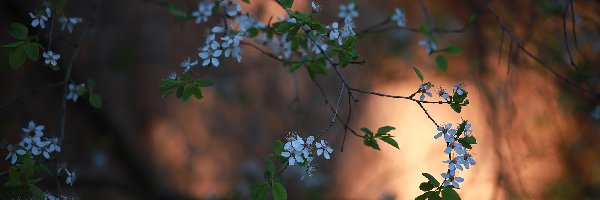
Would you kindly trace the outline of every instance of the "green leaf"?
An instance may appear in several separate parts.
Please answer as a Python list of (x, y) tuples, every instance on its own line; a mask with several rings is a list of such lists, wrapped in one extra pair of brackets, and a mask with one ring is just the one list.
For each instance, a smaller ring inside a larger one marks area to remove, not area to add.
[(458, 55), (463, 53), (462, 48), (461, 50), (458, 46), (454, 45), (448, 45), (448, 46), (440, 50), (441, 51), (446, 52), (453, 55)]
[(30, 60), (35, 61), (39, 58), (39, 44), (34, 42), (30, 42), (32, 43), (28, 43), (24, 45), (23, 44), (23, 48), (26, 54)]
[(287, 199), (287, 193), (285, 188), (281, 183), (277, 182), (273, 181), (275, 182), (272, 182), (272, 192), (274, 200), (283, 200)]
[(364, 127), (359, 130), (363, 131), (365, 134), (369, 135), (373, 135), (373, 132), (369, 129)]
[(302, 66), (302, 63), (298, 62), (293, 63), (289, 64), (288, 70), (290, 71), (288, 72), (293, 72), (295, 71)]
[(423, 82), (424, 80), (422, 73), (419, 71), (421, 70), (419, 70), (415, 67), (413, 67), (413, 69), (421, 81)]
[(291, 8), (294, 1), (295, 0), (280, 0), (280, 3), (286, 8)]
[(431, 200), (442, 200), (442, 199), (437, 192), (430, 191), (428, 195), (428, 199)]
[(248, 34), (250, 35), (247, 35), (251, 38), (252, 38), (257, 36), (259, 32), (257, 28), (251, 28), (247, 30)]
[(375, 135), (375, 136), (379, 136), (387, 134), (389, 131), (397, 129), (395, 127), (389, 126), (383, 126), (385, 127), (380, 127)]
[(450, 105), (453, 110), (458, 113), (460, 113), (462, 109), (461, 105), (460, 105), (456, 103), (451, 103)]
[(181, 19), (185, 19), (187, 17), (187, 13), (184, 11), (177, 5), (173, 3), (169, 3), (168, 6), (169, 12), (174, 16), (177, 18)]
[(423, 191), (429, 191), (433, 189), (434, 188), (436, 187), (432, 184), (428, 182), (424, 182), (420, 184), (419, 189)]
[(273, 24), (273, 26), (277, 32), (284, 33), (288, 32), (288, 31), (294, 27), (298, 27), (297, 24), (291, 22), (285, 21), (281, 22), (280, 22)]
[(419, 28), (420, 32), (428, 36), (431, 34), (429, 33), (431, 33), (429, 28), (426, 23), (422, 23), (424, 24), (421, 24)]
[(442, 191), (442, 199), (445, 200), (459, 200), (461, 199), (457, 192), (454, 189), (450, 188), (444, 188)]
[(197, 86), (202, 87), (206, 87), (213, 86), (214, 84), (214, 82), (210, 80), (198, 80), (195, 82)]
[(2, 45), (2, 47), (8, 48), (12, 48), (17, 47), (25, 43), (24, 41), (18, 41), (13, 43)]
[(28, 34), (28, 29), (25, 25), (18, 23), (12, 23), (10, 28), (9, 30), (9, 34), (14, 38), (18, 40), (24, 40), (27, 38)]
[(280, 153), (284, 151), (284, 143), (280, 140), (275, 140), (274, 143), (274, 148), (275, 152), (279, 155)]
[(398, 149), (399, 149), (398, 143), (390, 136), (383, 136), (385, 137), (380, 137), (381, 140), (393, 146)]
[(436, 58), (436, 62), (438, 66), (442, 71), (446, 72), (448, 67), (448, 62), (445, 56), (441, 55), (437, 55)]
[(377, 150), (381, 150), (377, 142), (374, 138), (370, 137), (366, 137), (364, 138), (363, 139), (363, 143), (367, 146), (372, 147), (372, 148)]
[(34, 200), (35, 199), (44, 199), (45, 196), (43, 191), (40, 188), (33, 184), (29, 184), (29, 190)]
[(469, 18), (467, 22), (467, 26), (469, 26), (473, 24), (477, 18), (477, 14), (472, 14)]
[(22, 46), (19, 46), (19, 47), (11, 49), (9, 52), (9, 62), (11, 66), (13, 69), (17, 69), (19, 68), (25, 63), (26, 55), (24, 51)]
[(93, 107), (98, 109), (102, 107), (103, 103), (101, 97), (99, 95), (95, 94), (90, 94), (89, 97), (89, 101), (90, 105), (94, 106)]
[(310, 77), (314, 79), (314, 78), (316, 75), (317, 74), (327, 75), (329, 74), (329, 70), (327, 69), (323, 63), (319, 62), (312, 62), (308, 64), (307, 63), (306, 67), (309, 73)]
[(188, 87), (184, 87), (183, 93), (181, 98), (179, 98), (183, 101), (187, 101), (193, 94), (193, 91), (195, 87), (193, 86), (186, 86)]
[(241, 0), (244, 2), (248, 4), (250, 4), (250, 0)]
[(433, 186), (438, 187), (440, 184), (433, 176), (427, 173), (422, 173), (422, 175), (428, 179), (429, 183), (431, 183)]
[(25, 157), (28, 158), (23, 161), (23, 165), (20, 168), (20, 173), (28, 179), (32, 176), (33, 176), (34, 171), (35, 161), (27, 156)]
[(194, 95), (196, 99), (202, 99), (203, 97), (202, 93), (199, 87), (193, 87), (193, 95)]
[(263, 157), (264, 162), (265, 161), (267, 172), (269, 172), (271, 176), (268, 178), (272, 178), (272, 177), (275, 173), (275, 166), (271, 159), (269, 157), (265, 156), (266, 157)]
[(253, 186), (251, 189), (251, 199), (254, 200), (264, 200), (266, 197), (269, 188), (267, 184), (261, 184), (259, 185)]
[(465, 148), (472, 149), (472, 144), (477, 144), (476, 139), (476, 138), (472, 136), (467, 136), (469, 137), (460, 138), (459, 137), (458, 142), (461, 143), (461, 145), (465, 147)]

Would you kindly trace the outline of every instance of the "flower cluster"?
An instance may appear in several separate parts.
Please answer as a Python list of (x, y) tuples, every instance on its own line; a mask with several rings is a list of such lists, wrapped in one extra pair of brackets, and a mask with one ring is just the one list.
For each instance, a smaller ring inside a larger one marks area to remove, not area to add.
[(455, 129), (452, 128), (452, 124), (449, 123), (443, 126), (437, 127), (438, 133), (433, 137), (436, 139), (443, 137), (446, 147), (444, 153), (448, 155), (449, 159), (442, 162), (448, 164), (448, 170), (446, 173), (442, 173), (441, 176), (445, 179), (443, 183), (444, 186), (452, 185), (455, 188), (460, 188), (459, 183), (464, 181), (464, 179), (456, 175), (457, 170), (469, 169), (471, 165), (475, 165), (476, 163), (469, 149), (471, 144), (475, 144), (475, 139), (472, 134), (471, 125), (468, 121), (464, 121), (457, 125)]
[(287, 141), (284, 145), (284, 150), (280, 155), (288, 160), (288, 165), (296, 165), (303, 166), (306, 168), (304, 171), (306, 175), (312, 176), (312, 175), (316, 169), (312, 162), (316, 156), (322, 156), (326, 159), (331, 159), (330, 154), (333, 153), (333, 149), (331, 147), (326, 141), (322, 140), (315, 142), (315, 136), (310, 136), (304, 139), (295, 133), (290, 133), (286, 138)]
[(27, 128), (22, 128), (23, 133), (22, 136), (22, 140), (16, 145), (11, 144), (7, 146), (9, 152), (5, 159), (5, 160), (9, 160), (11, 164), (15, 164), (18, 156), (29, 154), (32, 158), (36, 156), (43, 155), (46, 159), (50, 159), (50, 154), (54, 152), (60, 152), (61, 150), (57, 138), (45, 138), (43, 131), (45, 127), (42, 125), (37, 125), (32, 121), (30, 121)]

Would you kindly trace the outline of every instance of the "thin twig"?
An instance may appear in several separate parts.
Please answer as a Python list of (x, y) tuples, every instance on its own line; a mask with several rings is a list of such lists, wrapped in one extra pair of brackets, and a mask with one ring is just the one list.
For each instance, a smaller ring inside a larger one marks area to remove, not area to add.
[(19, 94), (18, 95), (13, 97), (2, 104), (0, 106), (0, 110), (4, 108), (17, 100), (27, 95), (37, 91), (40, 91), (63, 85), (64, 84), (65, 84), (64, 80), (59, 82), (53, 83), (46, 85), (33, 88), (23, 91)]
[(340, 101), (344, 90), (345, 89), (345, 85), (346, 84), (342, 83), (339, 94), (338, 93), (335, 109), (335, 111), (328, 125), (316, 138), (317, 139), (321, 138), (325, 133), (329, 132), (329, 131), (335, 122), (338, 116), (339, 110)]
[(586, 94), (590, 95), (594, 97), (597, 95), (594, 92), (581, 87), (577, 84), (564, 77), (552, 68), (539, 58), (534, 55), (528, 50), (518, 41), (516, 37), (504, 22), (500, 18), (489, 2), (489, 0), (483, 0), (486, 7), (494, 17), (497, 22), (500, 26), (507, 34), (512, 42), (516, 45), (517, 48), (523, 52), (529, 57), (540, 64), (546, 69), (552, 73), (555, 77), (569, 85), (570, 85)]

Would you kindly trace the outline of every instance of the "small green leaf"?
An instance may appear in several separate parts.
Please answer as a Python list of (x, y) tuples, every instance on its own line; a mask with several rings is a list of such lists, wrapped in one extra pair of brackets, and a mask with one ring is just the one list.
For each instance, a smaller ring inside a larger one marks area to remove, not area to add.
[(424, 81), (424, 79), (422, 73), (419, 71), (421, 70), (419, 70), (415, 67), (413, 67), (413, 69), (417, 75), (420, 80), (423, 81)]
[(366, 128), (362, 127), (364, 128), (359, 129), (362, 131), (366, 134), (369, 135), (373, 135), (373, 133), (370, 129)]
[(14, 38), (18, 40), (24, 40), (27, 38), (28, 34), (28, 29), (25, 25), (18, 23), (12, 23), (10, 28), (9, 30), (9, 34)]
[(477, 14), (472, 14), (469, 18), (467, 22), (467, 26), (469, 26), (473, 24), (477, 18)]
[(210, 80), (199, 80), (195, 82), (197, 83), (196, 84), (200, 87), (206, 87), (213, 86), (214, 84), (214, 82)]
[(89, 102), (93, 107), (98, 109), (102, 107), (103, 103), (101, 97), (99, 95), (95, 94), (90, 94), (89, 98)]
[(22, 46), (21, 46), (14, 48), (9, 51), (9, 62), (11, 66), (13, 69), (17, 69), (19, 68), (24, 64), (26, 59), (26, 55)]
[(273, 26), (277, 32), (284, 33), (288, 32), (288, 31), (294, 27), (298, 27), (298, 25), (294, 23), (286, 21), (282, 21), (284, 22), (279, 22), (274, 24)]
[(389, 126), (383, 126), (385, 127), (380, 127), (377, 132), (375, 136), (379, 136), (387, 134), (389, 131), (397, 129), (395, 127)]
[(272, 175), (276, 174), (275, 173), (275, 166), (271, 159), (269, 157), (265, 156), (263, 159), (265, 162), (267, 171)]
[(32, 175), (33, 176), (34, 171), (35, 161), (27, 156), (25, 157), (28, 158), (23, 161), (23, 165), (21, 166), (19, 171), (20, 171), (22, 175), (29, 179)]
[(18, 41), (13, 43), (2, 45), (2, 47), (8, 48), (12, 48), (17, 47), (25, 43), (24, 41)]
[(374, 138), (370, 137), (366, 137), (364, 138), (363, 139), (363, 143), (367, 146), (372, 147), (372, 148), (377, 150), (381, 150), (377, 142)]
[(438, 187), (440, 184), (433, 176), (427, 173), (422, 173), (422, 175), (428, 179), (429, 183), (430, 183), (436, 187)]
[(202, 99), (203, 97), (202, 93), (199, 87), (193, 87), (193, 93), (196, 99)]
[(448, 62), (445, 56), (441, 55), (437, 55), (436, 58), (436, 62), (438, 66), (442, 71), (446, 72), (448, 67)]
[(275, 181), (273, 182), (272, 183), (272, 192), (274, 200), (286, 200), (287, 198), (287, 193), (285, 187), (280, 183)]
[(456, 103), (451, 103), (450, 105), (453, 110), (458, 113), (460, 113), (462, 109), (461, 105), (460, 105)]
[(244, 2), (248, 4), (250, 4), (250, 0), (241, 0)]
[(385, 142), (393, 146), (398, 149), (399, 149), (398, 143), (390, 136), (383, 136), (385, 137), (381, 137), (380, 139)]
[(286, 8), (291, 8), (294, 1), (295, 0), (279, 0), (282, 5)]
[(169, 12), (174, 16), (177, 18), (183, 19), (187, 17), (187, 13), (184, 11), (177, 5), (173, 3), (169, 3), (168, 6)]
[(302, 66), (302, 63), (298, 62), (294, 63), (289, 64), (288, 70), (290, 71), (288, 72), (293, 72), (295, 71)]
[(444, 188), (442, 191), (442, 199), (445, 200), (459, 200), (461, 199), (457, 192), (452, 188)]
[(429, 191), (433, 189), (434, 188), (436, 187), (432, 184), (428, 182), (424, 182), (420, 184), (419, 189), (423, 191)]
[(188, 87), (184, 87), (183, 93), (181, 98), (179, 98), (183, 101), (187, 101), (193, 94), (194, 87), (192, 86), (186, 86)]
[(24, 45), (23, 44), (23, 48), (26, 54), (30, 60), (35, 61), (39, 58), (39, 44), (34, 42), (30, 42), (32, 43), (28, 43)]
[(454, 45), (448, 45), (448, 46), (440, 50), (441, 51), (446, 52), (453, 55), (458, 55), (463, 53), (462, 48), (461, 50), (458, 46)]
[(40, 188), (33, 184), (29, 184), (29, 190), (34, 200), (35, 199), (46, 199), (43, 197), (45, 197), (44, 193)]
[(261, 184), (259, 185), (253, 186), (251, 189), (251, 199), (254, 200), (264, 200), (266, 197), (269, 188), (267, 184)]
[(430, 35), (430, 30), (428, 26), (426, 26), (428, 25), (424, 23), (422, 24), (421, 24), (419, 28), (420, 32), (428, 36)]

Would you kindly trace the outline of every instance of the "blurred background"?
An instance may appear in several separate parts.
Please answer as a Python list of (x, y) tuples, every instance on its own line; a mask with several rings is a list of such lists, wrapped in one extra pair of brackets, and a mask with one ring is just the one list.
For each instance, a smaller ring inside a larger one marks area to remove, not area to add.
[[(189, 22), (182, 27), (169, 12), (166, 0), (103, 0), (97, 20), (81, 47), (81, 53), (74, 63), (73, 81), (97, 80), (96, 92), (104, 98), (104, 108), (94, 109), (83, 100), (68, 104), (66, 133), (60, 163), (76, 170), (78, 181), (71, 187), (63, 188), (64, 192), (86, 199), (247, 199), (252, 185), (261, 181), (264, 168), (262, 156), (272, 153), (274, 139), (283, 139), (287, 131), (296, 131), (304, 137), (317, 134), (327, 126), (331, 113), (318, 89), (303, 69), (291, 74), (278, 62), (251, 48), (244, 47), (242, 64), (224, 58), (220, 67), (207, 69), (203, 79), (215, 80), (215, 86), (203, 89), (205, 99), (182, 102), (172, 97), (162, 99), (157, 86), (172, 71), (180, 71), (179, 63), (186, 57), (195, 58), (210, 28), (218, 22), (213, 20), (199, 25)], [(437, 122), (458, 123), (461, 118), (471, 121), (478, 144), (473, 147), (477, 166), (459, 174), (465, 181), (458, 192), (463, 199), (600, 199), (600, 132), (598, 98), (563, 82), (513, 45), (481, 1), (437, 1), (425, 0), (434, 27), (461, 29), (472, 14), (478, 15), (473, 25), (463, 32), (434, 34), (440, 47), (450, 44), (458, 45), (465, 53), (448, 57), (448, 72), (438, 70), (434, 56), (428, 56), (418, 42), (425, 35), (401, 30), (394, 30), (366, 35), (358, 41), (358, 51), (365, 64), (350, 66), (342, 70), (353, 87), (405, 96), (413, 93), (420, 83), (411, 67), (419, 67), (427, 81), (447, 88), (460, 82), (466, 85), (472, 103), (458, 115), (448, 105), (425, 105)], [(355, 129), (394, 126), (400, 151), (385, 144), (380, 152), (362, 145), (362, 139), (349, 135), (344, 151), (340, 152), (344, 129), (338, 122), (325, 137), (335, 149), (331, 160), (318, 159), (316, 176), (299, 181), (300, 171), (293, 168), (284, 174), (290, 199), (412, 199), (421, 194), (417, 186), (426, 179), (420, 175), (425, 172), (437, 175), (445, 170), (442, 141), (432, 139), (437, 130), (418, 106), (412, 102), (355, 94), (360, 101), (353, 105), (350, 126)], [(565, 0), (507, 0), (490, 2), (498, 14), (525, 47), (558, 73), (583, 88), (586, 83), (599, 90), (600, 65), (600, 3), (593, 0), (574, 1), (575, 18), (566, 20), (570, 47), (575, 61), (583, 75), (576, 75), (571, 68), (563, 36), (563, 16)], [(46, 134), (55, 135), (59, 131), (61, 88), (52, 88), (30, 94), (0, 110), (0, 136), (9, 143), (18, 143), (20, 131), (30, 119), (46, 126)], [(17, 71), (9, 68), (7, 52), (3, 49), (0, 58), (0, 104), (28, 89), (62, 80), (63, 72), (54, 72), (40, 63), (29, 63)], [(426, 21), (419, 1), (359, 0), (358, 30), (380, 23), (398, 7), (406, 11), (407, 26), (417, 28)], [(5, 0), (0, 3), (0, 40), (3, 45), (12, 41), (6, 31), (12, 22), (28, 24), (31, 20), (27, 13), (42, 8), (39, 0)], [(273, 0), (251, 0), (251, 4), (241, 3), (245, 11), (267, 23), (270, 18), (285, 17), (285, 13)], [(348, 1), (316, 0), (323, 10), (315, 16), (325, 24), (336, 20), (339, 5)], [(52, 44), (65, 61), (69, 59), (75, 47), (68, 41), (76, 41), (81, 30), (76, 28), (73, 34), (59, 32), (64, 39)], [(70, 1), (64, 12), (69, 16), (81, 16), (85, 24), (96, 1)], [(316, 77), (330, 100), (335, 98), (340, 84), (336, 76)], [(198, 1), (172, 0), (189, 12), (196, 9)], [(296, 0), (293, 9), (310, 13), (310, 1)], [(41, 186), (49, 191), (55, 190), (54, 182), (48, 181)], [(349, 109), (344, 103), (340, 113), (345, 117)], [(0, 169), (8, 169), (10, 162), (1, 161)], [(573, 41), (572, 29), (576, 31), (577, 43)]]

